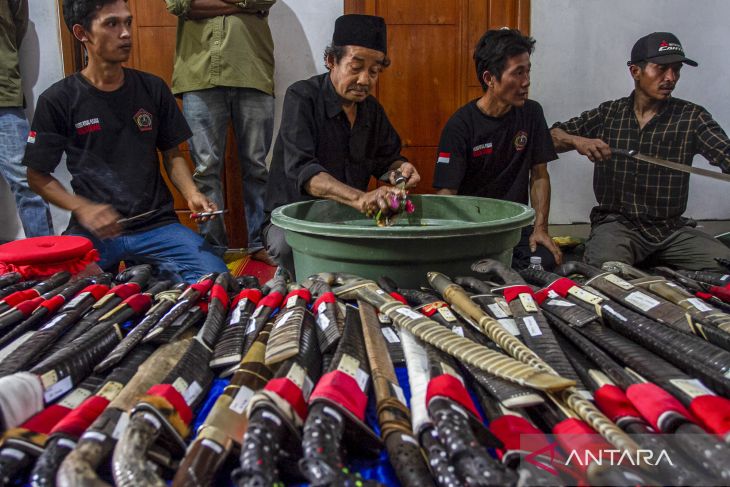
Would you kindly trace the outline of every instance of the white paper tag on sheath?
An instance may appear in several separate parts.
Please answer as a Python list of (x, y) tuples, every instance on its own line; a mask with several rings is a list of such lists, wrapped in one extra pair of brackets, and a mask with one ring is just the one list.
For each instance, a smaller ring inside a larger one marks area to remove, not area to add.
[(260, 305), (256, 307), (250, 318), (252, 320), (256, 319), (262, 312), (264, 307), (263, 305)]
[(622, 289), (626, 290), (630, 290), (636, 287), (625, 280), (614, 274), (608, 274), (603, 276), (605, 280), (617, 286)]
[(71, 410), (77, 407), (92, 394), (88, 389), (77, 388), (63, 398), (58, 404), (62, 406)]
[(277, 328), (287, 321), (289, 317), (293, 314), (295, 310), (292, 310), (287, 312), (283, 315), (279, 317), (274, 326), (273, 329)]
[(648, 295), (640, 291), (635, 291), (627, 296), (625, 300), (645, 312), (650, 310), (660, 304), (660, 302)]
[(703, 301), (699, 298), (688, 298), (687, 300), (693, 307), (702, 312), (711, 311), (713, 308), (709, 306)]
[(450, 309), (446, 307), (441, 307), (443, 308), (438, 308), (437, 312), (446, 320), (449, 322), (456, 322), (457, 320), (456, 318)]
[(295, 306), (299, 296), (295, 294), (295, 295), (290, 296), (287, 300), (286, 307), (287, 309)]
[(726, 274), (720, 277), (720, 281), (724, 282), (730, 280), (730, 274)]
[(229, 325), (234, 326), (232, 325), (236, 325), (240, 322), (241, 314), (241, 310), (240, 301), (238, 305), (232, 310), (231, 317), (229, 321)]
[(399, 343), (400, 341), (399, 337), (398, 336), (394, 330), (390, 327), (382, 327), (381, 330), (384, 336), (389, 343)]
[(196, 382), (198, 381), (193, 381), (187, 388), (183, 394), (183, 398), (185, 399), (186, 404), (191, 405), (199, 396), (203, 391), (202, 387)]
[(406, 307), (402, 307), (395, 310), (400, 314), (403, 315), (412, 319), (420, 319), (425, 317), (421, 314), (411, 309)]
[(600, 304), (603, 300), (602, 298), (583, 289), (577, 286), (573, 286), (568, 290), (568, 294), (570, 294), (575, 297), (581, 300), (590, 304)]
[(460, 326), (456, 326), (451, 329), (454, 333), (462, 337), (464, 337), (464, 331), (462, 327)]
[(358, 368), (356, 372), (355, 378), (361, 391), (365, 392), (367, 388), (369, 378), (369, 374), (360, 368)]
[(178, 377), (172, 384), (173, 388), (175, 388), (181, 395), (185, 392), (188, 387), (188, 383), (187, 382), (184, 378), (180, 377)]
[(519, 328), (518, 328), (514, 319), (512, 318), (505, 318), (497, 320), (503, 328), (505, 328), (511, 335), (515, 336), (519, 336), (520, 334)]
[(675, 386), (693, 399), (697, 397), (708, 395), (714, 396), (716, 394), (710, 390), (698, 379), (673, 379), (669, 381)]
[(114, 429), (112, 433), (112, 439), (119, 440), (126, 429), (129, 422), (129, 412), (123, 412), (120, 416)]
[(488, 307), (494, 317), (498, 319), (503, 318), (507, 318), (508, 316), (504, 311), (501, 306), (497, 303), (492, 303), (494, 304), (489, 304)]
[(520, 301), (525, 311), (532, 313), (538, 311), (537, 305), (531, 295), (527, 293), (520, 293), (519, 296)]
[(381, 324), (389, 324), (392, 322), (390, 318), (386, 315), (382, 313), (379, 312), (378, 315), (378, 319)]
[(316, 310), (317, 313), (320, 314), (324, 313), (326, 311), (327, 307), (327, 303), (325, 301), (321, 301)]
[[(330, 321), (326, 314), (322, 312), (319, 312), (316, 316), (316, 321), (318, 325), (322, 331), (326, 330), (329, 326), (330, 325)], [(326, 303), (321, 303), (324, 304)]]
[(60, 397), (64, 394), (72, 389), (73, 385), (71, 376), (67, 376), (49, 387), (44, 391), (44, 400), (46, 403), (50, 403), (54, 401)]
[(245, 334), (248, 335), (254, 332), (256, 327), (256, 323), (254, 319), (255, 318), (250, 318), (248, 322), (248, 325), (245, 331)]
[(249, 388), (245, 386), (241, 386), (237, 392), (228, 408), (238, 414), (242, 414), (246, 407), (250, 399), (253, 395), (254, 391)]
[(533, 316), (527, 316), (522, 318), (525, 326), (530, 336), (539, 336), (543, 334), (537, 322)]

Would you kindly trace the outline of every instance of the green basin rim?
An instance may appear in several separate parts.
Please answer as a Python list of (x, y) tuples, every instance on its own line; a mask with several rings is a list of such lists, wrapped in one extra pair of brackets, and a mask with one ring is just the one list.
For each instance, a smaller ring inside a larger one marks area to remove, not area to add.
[(462, 206), (468, 206), (476, 203), (482, 205), (491, 203), (504, 207), (510, 207), (511, 216), (480, 222), (472, 222), (462, 221), (457, 224), (450, 224), (435, 226), (405, 225), (386, 227), (350, 225), (304, 220), (288, 215), (292, 213), (297, 213), (299, 209), (319, 205), (339, 205), (348, 212), (355, 210), (335, 202), (326, 200), (312, 200), (288, 204), (275, 209), (271, 216), (272, 222), (283, 229), (300, 233), (331, 237), (371, 238), (375, 239), (390, 238), (406, 239), (410, 238), (472, 236), (501, 232), (521, 228), (532, 222), (534, 210), (524, 205), (507, 201), (476, 197), (432, 195), (417, 195), (413, 198), (418, 206), (418, 200), (432, 200), (436, 204), (439, 199), (450, 199), (449, 203), (454, 203), (456, 198)]

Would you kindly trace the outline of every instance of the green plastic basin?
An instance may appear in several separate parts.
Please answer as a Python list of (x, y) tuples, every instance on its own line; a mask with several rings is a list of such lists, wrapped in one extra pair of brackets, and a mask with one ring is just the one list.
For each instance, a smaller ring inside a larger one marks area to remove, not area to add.
[(439, 271), (451, 276), (475, 275), (469, 268), (474, 261), (487, 257), (496, 259), (507, 265), (511, 263), (512, 249), (520, 239), (521, 229), (532, 222), (534, 211), (527, 206), (511, 202), (477, 197), (425, 195), (414, 195), (410, 196), (417, 209), (412, 215), (402, 215), (395, 225), (388, 227), (377, 227), (373, 220), (347, 206), (328, 200), (316, 200), (289, 204), (276, 209), (272, 214), (272, 222), (285, 230), (286, 239), (293, 250), (296, 278), (301, 279), (320, 272), (346, 272), (373, 279), (386, 275), (394, 279), (399, 286), (412, 287), (426, 284), (426, 272)]

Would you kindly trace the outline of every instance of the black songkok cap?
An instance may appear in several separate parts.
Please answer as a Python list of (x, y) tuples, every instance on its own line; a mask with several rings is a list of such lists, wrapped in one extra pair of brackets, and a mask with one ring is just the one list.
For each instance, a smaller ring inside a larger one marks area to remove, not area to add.
[(345, 46), (350, 45), (363, 47), (379, 51), (387, 55), (387, 42), (386, 25), (383, 17), (357, 14), (349, 14), (341, 16), (336, 20), (332, 43), (337, 46)]

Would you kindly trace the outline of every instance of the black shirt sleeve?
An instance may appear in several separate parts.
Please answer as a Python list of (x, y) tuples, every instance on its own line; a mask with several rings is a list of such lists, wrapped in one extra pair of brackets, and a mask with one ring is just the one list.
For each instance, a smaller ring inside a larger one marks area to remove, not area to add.
[(279, 131), (279, 141), (282, 145), (284, 164), (284, 171), (287, 177), (295, 182), (302, 195), (306, 194), (304, 187), (307, 181), (320, 172), (328, 172), (319, 162), (316, 153), (317, 125), (315, 119), (314, 98), (296, 89), (296, 84), (287, 90), (283, 104), (281, 125)]
[(66, 147), (68, 135), (68, 129), (65, 111), (62, 101), (56, 97), (49, 97), (44, 93), (39, 97), (33, 119), (23, 161), (23, 165), (43, 173), (49, 174), (53, 172), (59, 163)]
[(163, 152), (178, 146), (192, 136), (192, 132), (189, 126), (180, 110), (172, 93), (169, 88), (162, 80), (158, 79), (160, 87), (159, 105), (160, 123), (156, 144), (158, 149)]
[(398, 134), (390, 122), (382, 106), (377, 102), (377, 112), (378, 128), (376, 136), (376, 140), (379, 144), (375, 154), (376, 162), (372, 176), (379, 178), (385, 174), (393, 163), (400, 160), (408, 161), (401, 153), (401, 140)]
[(550, 133), (547, 124), (542, 107), (537, 103), (535, 103), (533, 135), (533, 142), (531, 148), (531, 166), (549, 162), (558, 159)]
[(457, 112), (447, 123), (441, 134), (435, 165), (433, 181), (433, 187), (439, 189), (449, 189), (458, 190), (466, 173), (467, 165), (467, 157), (469, 149), (469, 132), (466, 125), (461, 119), (463, 112)]

